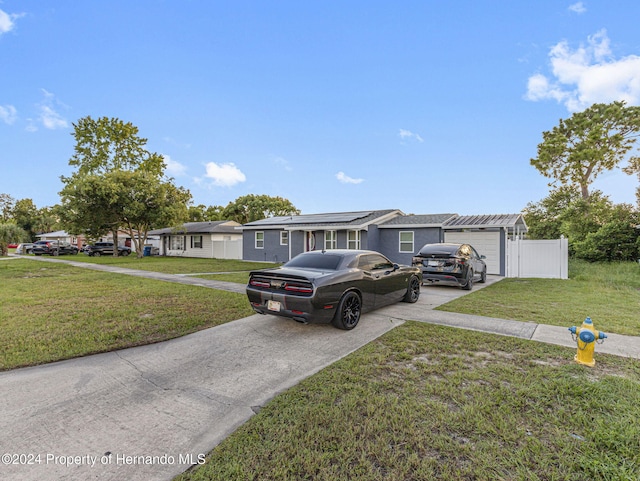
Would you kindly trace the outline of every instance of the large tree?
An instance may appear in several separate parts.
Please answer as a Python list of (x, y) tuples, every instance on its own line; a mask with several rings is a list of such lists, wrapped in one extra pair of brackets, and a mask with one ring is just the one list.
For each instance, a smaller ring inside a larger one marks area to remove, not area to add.
[(38, 232), (36, 225), (37, 224), (38, 210), (32, 199), (27, 198), (16, 201), (14, 206), (11, 212), (13, 220), (16, 224), (27, 232), (32, 240)]
[(15, 203), (15, 199), (11, 195), (4, 193), (0, 193), (0, 221), (5, 222), (12, 218), (12, 210)]
[(172, 179), (164, 177), (165, 162), (162, 156), (145, 150), (147, 139), (139, 137), (137, 127), (115, 118), (102, 118), (95, 120), (87, 116), (74, 124), (75, 152), (68, 164), (78, 168), (70, 177), (61, 177), (65, 187), (60, 193), (62, 200), (62, 223), (71, 232), (95, 238), (112, 231), (116, 245), (118, 230), (123, 227), (128, 231), (136, 246), (137, 253), (141, 257), (148, 230), (155, 227), (180, 224), (186, 220), (187, 208), (191, 195), (187, 190), (175, 186)]
[(28, 239), (28, 234), (20, 227), (13, 223), (5, 222), (7, 223), (0, 223), (0, 256), (7, 256), (8, 252), (8, 244), (13, 243), (17, 243), (22, 242)]
[(274, 197), (266, 195), (258, 195), (250, 194), (237, 198), (234, 202), (230, 202), (225, 208), (222, 213), (222, 218), (230, 220), (234, 220), (242, 224), (274, 216), (299, 215), (300, 211), (288, 200), (281, 197)]
[[(595, 178), (601, 173), (615, 168), (629, 155), (640, 132), (640, 107), (631, 106), (627, 107), (623, 101), (617, 101), (610, 104), (595, 104), (584, 111), (573, 114), (571, 118), (559, 121), (559, 125), (552, 130), (543, 133), (543, 142), (538, 145), (537, 157), (530, 161), (544, 176), (553, 179), (552, 185), (574, 185), (579, 187), (583, 199), (589, 199), (589, 187)], [(630, 156), (629, 165), (637, 165), (637, 156)]]

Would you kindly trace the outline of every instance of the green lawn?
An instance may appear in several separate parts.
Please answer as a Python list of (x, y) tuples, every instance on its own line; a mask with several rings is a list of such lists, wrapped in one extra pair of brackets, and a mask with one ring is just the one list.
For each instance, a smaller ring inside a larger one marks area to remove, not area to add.
[(521, 279), (509, 278), (437, 308), (440, 310), (561, 326), (570, 326), (579, 324), (588, 316), (592, 318), (596, 329), (605, 332), (629, 335), (640, 335), (640, 264), (634, 262), (614, 263), (590, 263), (572, 260), (569, 265), (569, 280), (547, 279)]
[(85, 254), (59, 256), (59, 259), (99, 264), (111, 265), (128, 268), (175, 274), (203, 274), (242, 271), (272, 267), (279, 264), (222, 259), (207, 259), (175, 257), (153, 256), (138, 258), (134, 255), (117, 257), (109, 256), (91, 257)]
[(244, 295), (198, 287), (137, 278), (130, 276), (98, 272), (56, 263), (47, 263), (26, 259), (0, 261), (0, 370), (36, 364), (166, 340), (253, 314)]
[(590, 369), (572, 362), (575, 350), (517, 339), (414, 322), (408, 322), (276, 397), (256, 415), (212, 451), (205, 464), (178, 477), (175, 481), (318, 480), (344, 481), (409, 480), (493, 480), (637, 481), (640, 477), (640, 369), (639, 361), (599, 354), (596, 368)]

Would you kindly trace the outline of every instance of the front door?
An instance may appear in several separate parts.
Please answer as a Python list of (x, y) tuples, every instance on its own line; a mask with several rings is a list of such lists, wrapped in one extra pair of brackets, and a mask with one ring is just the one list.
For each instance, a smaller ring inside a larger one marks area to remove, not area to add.
[(316, 241), (314, 232), (310, 231), (305, 231), (305, 252), (311, 251), (315, 250), (316, 245)]

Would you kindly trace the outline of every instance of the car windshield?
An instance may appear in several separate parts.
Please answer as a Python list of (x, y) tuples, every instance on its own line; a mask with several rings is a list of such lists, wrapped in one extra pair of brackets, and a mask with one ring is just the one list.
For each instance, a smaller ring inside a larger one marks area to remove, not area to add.
[(343, 256), (327, 254), (319, 254), (307, 255), (301, 254), (285, 264), (286, 267), (307, 268), (330, 270), (337, 270)]

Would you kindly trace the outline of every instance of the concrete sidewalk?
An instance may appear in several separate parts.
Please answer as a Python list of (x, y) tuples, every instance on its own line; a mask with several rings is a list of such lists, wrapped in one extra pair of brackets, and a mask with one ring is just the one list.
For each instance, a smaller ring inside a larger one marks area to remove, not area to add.
[[(166, 342), (0, 373), (0, 415), (1, 451), (12, 456), (0, 465), (0, 479), (25, 480), (55, 479), (60, 480), (92, 479), (111, 480), (169, 480), (193, 465), (276, 395), (370, 342), (409, 319), (575, 347), (567, 328), (435, 311), (435, 307), (470, 292), (459, 289), (435, 286), (424, 288), (417, 304), (399, 303), (364, 315), (354, 331), (341, 331), (329, 325), (302, 325), (283, 318), (255, 315)], [(37, 259), (48, 262), (63, 262), (80, 267), (153, 278), (164, 281), (191, 283), (198, 286), (244, 292), (244, 287), (236, 284), (56, 259)], [(640, 344), (636, 338), (612, 335), (597, 351), (640, 358)], [(499, 277), (489, 276), (487, 284), (477, 284), (475, 290), (499, 281)]]

